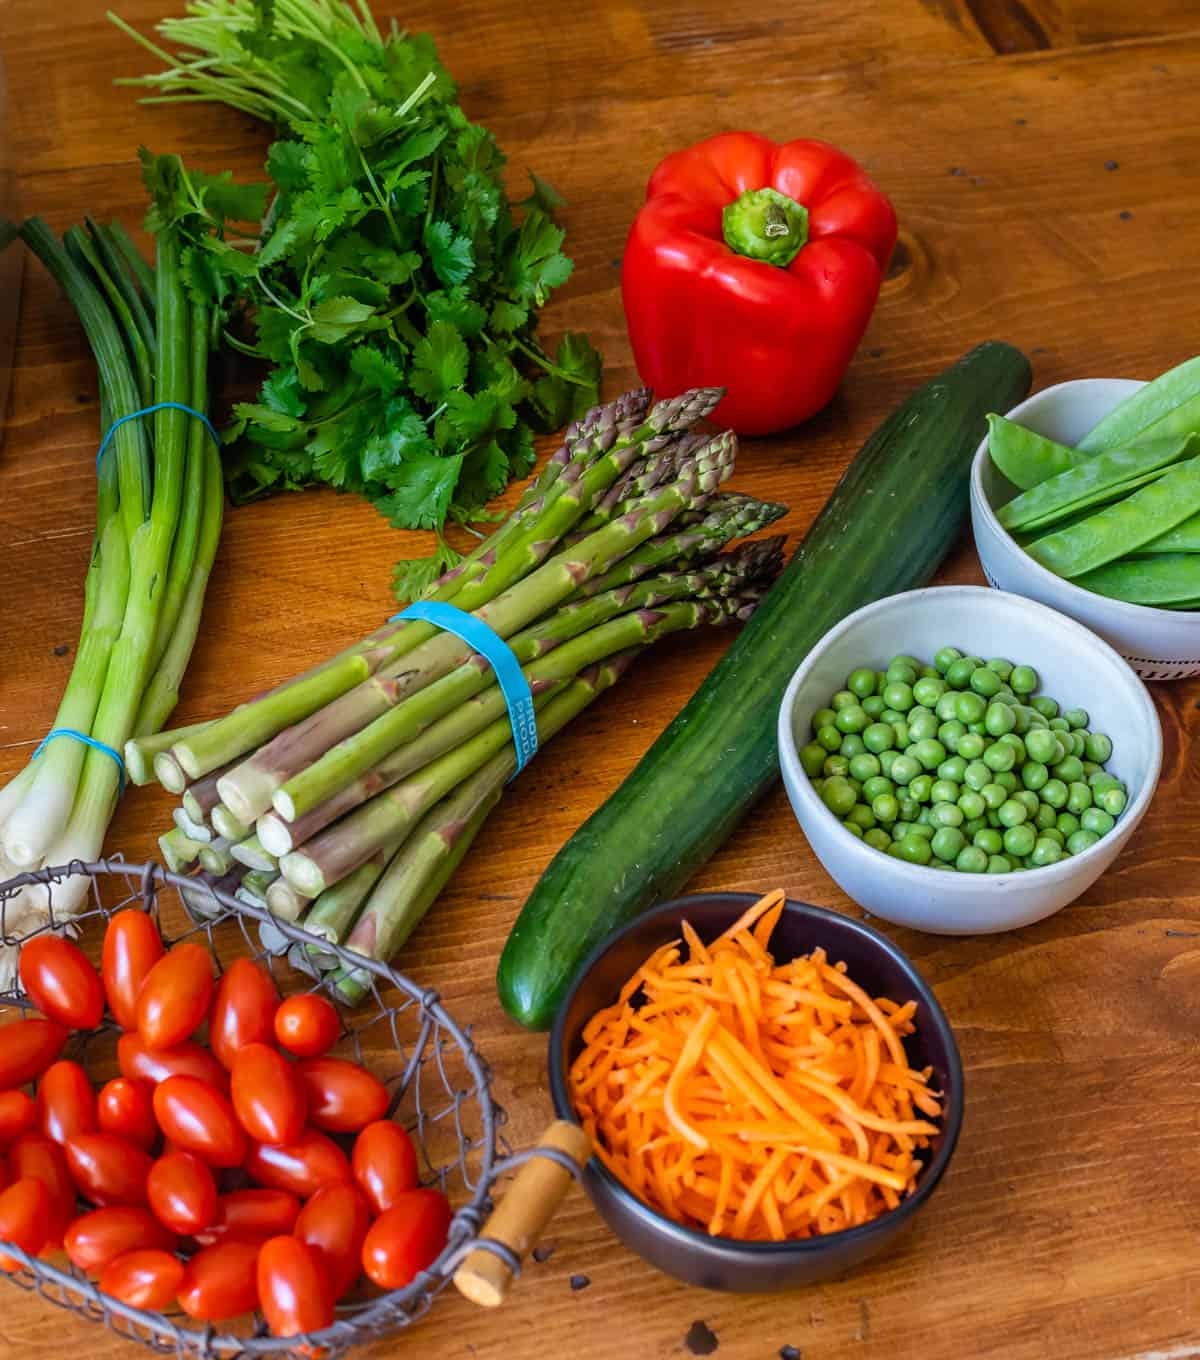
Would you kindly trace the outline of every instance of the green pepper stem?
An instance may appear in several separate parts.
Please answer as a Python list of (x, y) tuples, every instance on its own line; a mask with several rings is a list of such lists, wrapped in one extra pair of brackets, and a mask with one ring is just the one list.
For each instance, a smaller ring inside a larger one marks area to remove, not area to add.
[(808, 239), (808, 211), (804, 206), (777, 190), (768, 187), (745, 191), (725, 207), (722, 218), (723, 237), (727, 245), (736, 253), (783, 268), (791, 264)]

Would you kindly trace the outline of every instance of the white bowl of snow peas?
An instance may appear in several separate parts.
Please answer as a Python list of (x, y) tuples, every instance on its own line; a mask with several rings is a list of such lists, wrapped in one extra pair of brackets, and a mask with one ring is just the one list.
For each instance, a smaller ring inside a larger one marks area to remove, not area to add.
[(994, 586), (1040, 601), (1078, 619), (1110, 642), (1145, 679), (1165, 680), (1200, 674), (1200, 357), (1148, 383), (1119, 379), (1089, 379), (1062, 383), (1034, 395), (1001, 418), (995, 418), (973, 461), (970, 496), (975, 543), (986, 575)]
[[(1158, 779), (1163, 746), (1157, 713), (1144, 684), (1112, 647), (1075, 621), (1027, 598), (981, 586), (930, 588), (888, 597), (850, 615), (824, 637), (793, 676), (780, 707), (778, 739), (782, 777), (800, 827), (826, 870), (850, 897), (871, 913), (896, 924), (945, 935), (991, 933), (1021, 927), (1049, 916), (1083, 894), (1119, 855), (1146, 811)], [(904, 673), (911, 661), (922, 663), (913, 679)]]

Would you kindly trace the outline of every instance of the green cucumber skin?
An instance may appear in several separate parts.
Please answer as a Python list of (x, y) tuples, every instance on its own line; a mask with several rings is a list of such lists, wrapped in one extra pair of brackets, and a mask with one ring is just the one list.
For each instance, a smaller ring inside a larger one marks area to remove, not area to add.
[(624, 782), (559, 851), (525, 903), (499, 961), (497, 984), (502, 1005), (513, 1019), (532, 1029), (547, 1029), (582, 961), (603, 940), (653, 904), (676, 893), (725, 840), (778, 777), (776, 718), (783, 691), (809, 650), (841, 619), (869, 602), (922, 585), (931, 577), (957, 537), (967, 512), (970, 462), (992, 411), (1007, 411), (1028, 393), (1033, 375), (1023, 353), (1000, 341), (981, 345), (911, 396), (874, 432), (850, 465), (776, 584), (722, 659)]

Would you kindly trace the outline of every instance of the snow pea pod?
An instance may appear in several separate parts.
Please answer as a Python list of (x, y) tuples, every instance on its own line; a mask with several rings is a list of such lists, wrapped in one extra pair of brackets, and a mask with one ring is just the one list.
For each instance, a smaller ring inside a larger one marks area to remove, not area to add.
[(1077, 451), (1083, 453), (1096, 453), (1128, 443), (1148, 432), (1148, 428), (1185, 404), (1200, 396), (1200, 355), (1175, 367), (1144, 386), (1116, 407), (1078, 442)]
[(1075, 584), (1099, 594), (1131, 603), (1147, 605), (1186, 603), (1200, 595), (1200, 555), (1182, 553), (1161, 555), (1153, 558), (1125, 559), (1111, 562), (1075, 578)]
[(987, 416), (989, 427), (989, 453), (993, 463), (1006, 479), (1023, 491), (1027, 490), (1061, 473), (1087, 462), (1087, 457), (1066, 446), (1051, 440), (997, 414)]
[(1148, 553), (1184, 552), (1191, 553), (1200, 553), (1200, 515), (1194, 515), (1172, 529), (1147, 543), (1141, 551)]
[(1196, 435), (1127, 446), (1095, 455), (1081, 465), (1062, 472), (1022, 493), (996, 512), (999, 522), (1010, 530), (1028, 530), (1048, 526), (1068, 515), (1130, 491), (1161, 475), (1166, 468), (1194, 452), (1200, 440)]
[(1073, 578), (1129, 554), (1196, 513), (1200, 513), (1200, 458), (1193, 458), (1168, 469), (1157, 480), (1078, 523), (1043, 536), (1026, 549), (1030, 556), (1060, 577)]

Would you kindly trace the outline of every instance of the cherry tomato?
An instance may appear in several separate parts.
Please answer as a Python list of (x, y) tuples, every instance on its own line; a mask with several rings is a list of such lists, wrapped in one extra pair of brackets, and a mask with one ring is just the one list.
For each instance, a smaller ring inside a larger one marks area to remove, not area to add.
[(142, 1249), (125, 1253), (109, 1263), (100, 1274), (99, 1287), (102, 1292), (133, 1307), (151, 1310), (163, 1310), (174, 1301), (184, 1275), (184, 1263), (171, 1253), (156, 1249)]
[(236, 1115), (247, 1134), (258, 1142), (281, 1144), (294, 1142), (305, 1125), (306, 1099), (300, 1078), (294, 1067), (277, 1050), (262, 1043), (245, 1045), (236, 1055), (231, 1072), (231, 1098)]
[(72, 1177), (84, 1197), (101, 1206), (115, 1204), (141, 1205), (146, 1203), (146, 1180), (153, 1161), (146, 1151), (125, 1139), (106, 1133), (89, 1133), (76, 1136), (67, 1142), (64, 1149)]
[(272, 1334), (283, 1337), (318, 1331), (332, 1324), (334, 1316), (333, 1299), (318, 1253), (292, 1236), (276, 1236), (262, 1245), (257, 1262), (257, 1288), (260, 1308)]
[(340, 1058), (321, 1057), (303, 1060), (296, 1064), (307, 1098), (309, 1122), (316, 1127), (330, 1132), (348, 1132), (360, 1129), (383, 1116), (389, 1103), (388, 1091), (378, 1079), (359, 1064)]
[(175, 946), (150, 969), (138, 994), (137, 1009), (137, 1031), (149, 1049), (169, 1048), (184, 1041), (195, 1031), (207, 1014), (212, 993), (212, 957), (204, 946), (191, 942), (184, 942)]
[(221, 1091), (194, 1077), (181, 1075), (167, 1078), (156, 1087), (153, 1098), (154, 1112), (164, 1135), (180, 1147), (216, 1167), (239, 1166), (247, 1154), (247, 1141), (228, 1098)]
[(446, 1197), (437, 1190), (423, 1188), (408, 1191), (397, 1197), (395, 1204), (375, 1221), (367, 1233), (362, 1250), (363, 1269), (373, 1282), (384, 1289), (397, 1289), (406, 1285), (420, 1272), (433, 1263), (445, 1244), (451, 1219), (451, 1211)]
[(390, 1120), (379, 1120), (368, 1125), (359, 1133), (352, 1151), (352, 1169), (355, 1180), (365, 1194), (373, 1212), (379, 1215), (391, 1207), (399, 1193), (418, 1187), (418, 1167), (416, 1150), (408, 1132)]
[(252, 1043), (269, 1043), (273, 1034), (275, 1016), (279, 1003), (279, 996), (272, 977), (258, 964), (240, 957), (226, 971), (216, 986), (208, 1029), (208, 1041), (213, 1053), (225, 1068), (232, 1069), (234, 1058), (240, 1049)]
[(147, 1179), (147, 1198), (151, 1209), (158, 1220), (173, 1232), (183, 1235), (193, 1235), (208, 1227), (217, 1216), (218, 1196), (216, 1183), (208, 1165), (188, 1152), (174, 1152), (160, 1157), (151, 1167)]
[(318, 1253), (328, 1271), (333, 1297), (338, 1300), (354, 1285), (362, 1270), (362, 1245), (371, 1222), (370, 1210), (365, 1195), (353, 1184), (340, 1182), (321, 1187), (303, 1206), (292, 1230), (295, 1237)]
[(102, 950), (101, 973), (108, 1004), (118, 1024), (125, 1030), (135, 1030), (137, 1026), (137, 1000), (142, 984), (151, 969), (165, 953), (165, 947), (153, 918), (139, 908), (131, 908), (115, 913), (108, 925)]
[(38, 1112), (36, 1101), (25, 1092), (18, 1090), (0, 1092), (0, 1146), (6, 1146), (22, 1134), (32, 1129), (37, 1122)]
[(252, 1311), (258, 1306), (256, 1268), (259, 1246), (257, 1242), (234, 1240), (203, 1248), (188, 1262), (178, 1293), (179, 1305), (190, 1317), (205, 1321), (220, 1321)]
[(46, 1186), (50, 1203), (47, 1239), (48, 1246), (57, 1246), (62, 1240), (65, 1231), (75, 1214), (77, 1191), (62, 1146), (37, 1133), (26, 1133), (16, 1139), (9, 1151), (8, 1158), (9, 1170), (13, 1179), (29, 1178), (38, 1179)]
[(192, 1076), (222, 1091), (228, 1090), (228, 1074), (212, 1055), (195, 1042), (184, 1042), (168, 1049), (150, 1050), (136, 1033), (127, 1033), (118, 1040), (118, 1064), (123, 1075), (127, 1078), (146, 1081), (154, 1086), (171, 1076), (180, 1075)]
[(99, 1025), (104, 1009), (104, 995), (99, 976), (78, 945), (63, 937), (49, 933), (33, 937), (22, 946), (19, 961), (19, 975), (26, 994), (47, 1017), (71, 1028), (90, 1030)]
[(287, 1190), (305, 1200), (323, 1185), (352, 1179), (349, 1162), (340, 1148), (330, 1138), (315, 1130), (306, 1128), (294, 1143), (277, 1146), (253, 1142), (245, 1161), (245, 1167), (250, 1176), (261, 1185)]
[(131, 1251), (149, 1249), (173, 1251), (176, 1239), (154, 1217), (147, 1209), (133, 1206), (111, 1206), (85, 1213), (72, 1223), (65, 1234), (64, 1244), (68, 1257), (77, 1268), (92, 1274), (99, 1272), (112, 1261)]
[(68, 1029), (54, 1020), (35, 1018), (4, 1025), (0, 1030), (0, 1090), (18, 1087), (37, 1078), (59, 1057), (68, 1037)]
[(92, 1132), (97, 1128), (96, 1098), (87, 1075), (79, 1064), (69, 1060), (61, 1060), (49, 1066), (40, 1081), (37, 1096), (40, 1128), (43, 1135), (62, 1145), (77, 1134)]
[(279, 1007), (274, 1018), (275, 1037), (280, 1046), (299, 1057), (316, 1057), (325, 1053), (336, 1042), (341, 1030), (341, 1023), (336, 1009), (328, 999), (313, 993), (300, 993), (287, 998)]
[[(20, 1248), (31, 1255), (36, 1255), (46, 1245), (48, 1222), (50, 1215), (50, 1199), (45, 1184), (36, 1178), (26, 1177), (16, 1181), (0, 1193), (0, 1238)], [(0, 1270), (11, 1272), (22, 1269), (22, 1263), (15, 1258), (0, 1255)]]
[(255, 1187), (231, 1191), (219, 1197), (214, 1218), (205, 1231), (197, 1235), (198, 1240), (206, 1245), (225, 1240), (241, 1240), (261, 1242), (276, 1235), (291, 1233), (301, 1207), (299, 1199), (292, 1193), (280, 1189)]
[(97, 1125), (101, 1131), (118, 1135), (149, 1151), (153, 1148), (159, 1133), (152, 1106), (152, 1086), (147, 1082), (121, 1077), (107, 1082), (97, 1095)]

